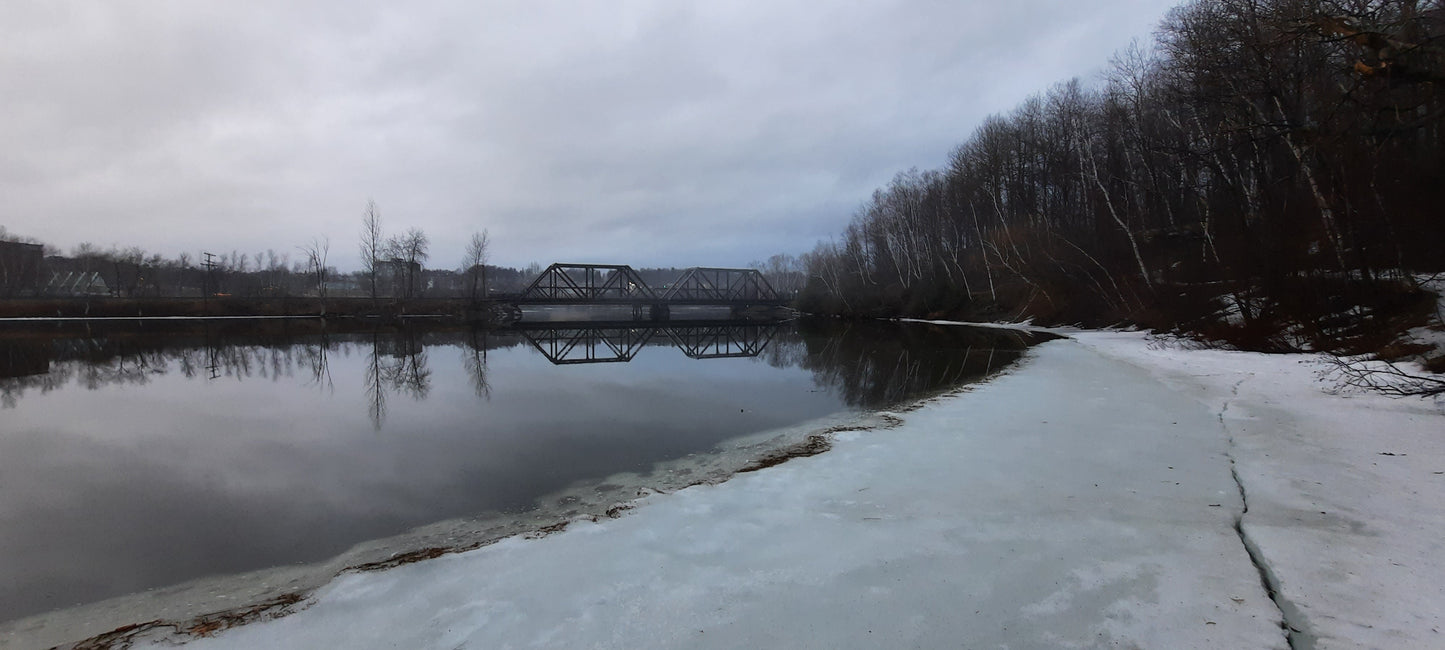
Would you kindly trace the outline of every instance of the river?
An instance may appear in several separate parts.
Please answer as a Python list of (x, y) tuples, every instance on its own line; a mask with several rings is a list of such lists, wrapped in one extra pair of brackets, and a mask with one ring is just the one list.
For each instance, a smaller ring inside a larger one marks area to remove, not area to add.
[(241, 323), (149, 322), (0, 329), (0, 611), (2, 622), (212, 576), (320, 563), (352, 553), (342, 567), (436, 546), (465, 547), (580, 513), (595, 513), (646, 492), (723, 478), (764, 454), (866, 411), (894, 407), (1006, 369), (1035, 339), (1019, 332), (908, 324), (811, 322), (778, 325), (676, 324), (671, 327), (533, 326), (524, 330), (488, 331), (438, 325), (378, 328), (297, 322)]

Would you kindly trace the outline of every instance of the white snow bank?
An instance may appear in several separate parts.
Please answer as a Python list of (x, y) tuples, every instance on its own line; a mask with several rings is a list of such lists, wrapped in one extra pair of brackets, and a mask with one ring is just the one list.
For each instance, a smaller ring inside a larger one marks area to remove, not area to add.
[(1142, 366), (1182, 394), (1191, 394), (1219, 415), (1234, 443), (1234, 454), (1250, 507), (1242, 523), (1279, 585), (1281, 599), (1294, 626), (1317, 638), (1317, 648), (1445, 648), (1445, 481), (1445, 416), (1437, 403), (1416, 398), (1393, 399), (1371, 394), (1331, 395), (1317, 377), (1323, 367), (1319, 357), (1179, 349), (1136, 333), (1074, 333), (1083, 344), (1108, 356)]
[(197, 648), (792, 647), (1008, 647), (1283, 648), (1279, 616), (1233, 527), (1242, 506), (1216, 411), (1197, 399), (1194, 391), (1169, 388), (1138, 368), (1102, 357), (1073, 341), (1041, 345), (1022, 369), (973, 390), (905, 414), (905, 424), (892, 429), (838, 434), (833, 451), (731, 479), (645, 499), (631, 515), (598, 523), (580, 522), (542, 539), (513, 538), (478, 550), (374, 573), (343, 575), (321, 590), (304, 611), (273, 621), (242, 626), (193, 643)]

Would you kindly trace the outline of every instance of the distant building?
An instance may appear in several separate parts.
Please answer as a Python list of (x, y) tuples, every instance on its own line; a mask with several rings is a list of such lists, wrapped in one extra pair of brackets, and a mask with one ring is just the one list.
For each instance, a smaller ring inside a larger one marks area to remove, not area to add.
[(422, 268), (417, 262), (411, 262), (398, 258), (394, 258), (387, 260), (378, 260), (376, 268), (378, 291), (379, 296), (387, 296), (397, 298), (407, 298), (420, 296), (422, 287)]
[(90, 271), (66, 271), (53, 273), (45, 288), (45, 294), (55, 296), (107, 296), (111, 294), (109, 287), (98, 272)]
[(0, 241), (0, 297), (31, 296), (39, 294), (41, 270), (43, 261), (43, 245)]
[(422, 280), (421, 284), (424, 295), (428, 297), (466, 297), (469, 288), (470, 276), (453, 270), (445, 269), (428, 269), (422, 271)]
[(361, 283), (357, 278), (350, 276), (343, 276), (338, 274), (334, 274), (325, 281), (326, 292), (329, 297), (364, 297), (366, 294)]

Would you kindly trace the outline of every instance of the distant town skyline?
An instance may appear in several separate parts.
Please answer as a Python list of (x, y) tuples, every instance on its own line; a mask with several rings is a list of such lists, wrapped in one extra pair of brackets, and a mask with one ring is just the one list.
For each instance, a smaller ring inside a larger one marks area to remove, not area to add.
[(934, 168), (987, 117), (1073, 76), (1092, 82), (1114, 52), (1148, 36), (1172, 0), (870, 3), (839, 6), (800, 2), (678, 4), (659, 0), (610, 4), (428, 2), (404, 7), (381, 2), (130, 3), (120, 4), (39, 1), (9, 3), (0, 33), (0, 94), (6, 97), (0, 140), (0, 227), (68, 251), (80, 244), (135, 246), (169, 257), (203, 250), (290, 253), (315, 238), (330, 238), (332, 264), (346, 271), (360, 268), (357, 241), (367, 200), (377, 201), (388, 234), (420, 227), (432, 240), (430, 268), (459, 267), (471, 232), (490, 231), (492, 264), (519, 267), (535, 262), (607, 262), (646, 266), (741, 265), (779, 253), (799, 254), (838, 231), (873, 190), (907, 167)]

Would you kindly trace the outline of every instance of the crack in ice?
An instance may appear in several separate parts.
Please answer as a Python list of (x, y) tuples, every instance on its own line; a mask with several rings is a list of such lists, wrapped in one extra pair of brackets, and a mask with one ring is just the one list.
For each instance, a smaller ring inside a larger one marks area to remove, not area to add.
[[(1225, 433), (1227, 442), (1226, 456), (1229, 462), (1231, 476), (1236, 485), (1241, 501), (1241, 510), (1234, 518), (1234, 529), (1247, 554), (1258, 573), (1261, 585), (1280, 614), (1280, 626), (1285, 635), (1285, 640), (1291, 650), (1314, 650), (1314, 637), (1303, 629), (1303, 614), (1281, 593), (1279, 580), (1263, 557), (1263, 552), (1245, 530), (1243, 524), (1244, 516), (1250, 511), (1247, 491), (1239, 473), (1234, 453), (1235, 443), (1234, 437), (1224, 418), (1233, 400), (1225, 401), (1218, 414), (1218, 419)], [(1251, 372), (1247, 377), (1241, 379), (1232, 386), (1231, 397), (1237, 399), (1240, 386), (1254, 376)]]

